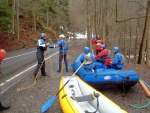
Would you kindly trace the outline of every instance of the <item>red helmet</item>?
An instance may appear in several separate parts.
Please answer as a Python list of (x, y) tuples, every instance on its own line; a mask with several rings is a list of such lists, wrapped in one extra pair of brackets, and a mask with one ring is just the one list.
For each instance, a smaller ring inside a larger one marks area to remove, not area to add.
[(6, 52), (4, 50), (0, 50), (0, 62), (5, 58)]

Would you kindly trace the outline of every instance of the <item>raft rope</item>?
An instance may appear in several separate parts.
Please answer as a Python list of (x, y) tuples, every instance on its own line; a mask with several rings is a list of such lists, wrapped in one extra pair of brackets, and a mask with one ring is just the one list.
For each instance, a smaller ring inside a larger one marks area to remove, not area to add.
[[(54, 76), (54, 75), (52, 67), (52, 63), (50, 58), (50, 68), (52, 75), (50, 75), (54, 78), (57, 78), (62, 74), (64, 66), (62, 64), (62, 68), (61, 73), (60, 73), (56, 76)], [(50, 50), (48, 51), (49, 53), (50, 56)], [(63, 54), (63, 58), (64, 60), (64, 56)]]
[[(44, 58), (40, 67), (37, 74), (36, 75), (34, 79), (34, 80), (33, 84), (27, 87), (21, 88), (17, 88), (17, 91), (24, 90), (28, 89), (33, 88), (34, 85), (36, 84), (39, 72), (41, 68), (42, 67), (45, 60), (45, 56), (47, 55), (44, 55)], [(46, 52), (47, 54), (47, 51)]]
[[(148, 104), (142, 106), (130, 105), (132, 107), (138, 109), (140, 109), (148, 107), (150, 104), (150, 102), (146, 103)], [(140, 79), (148, 88), (149, 89), (150, 89), (150, 85), (149, 87), (148, 83), (144, 82), (146, 81)]]
[[(52, 74), (51, 76), (54, 78), (58, 78), (62, 73), (64, 69), (64, 66), (62, 64), (62, 68), (60, 73), (56, 76), (55, 77), (53, 72), (51, 58), (50, 60), (50, 67)], [(63, 50), (63, 55), (62, 62), (64, 59), (64, 47)], [(65, 64), (67, 62), (67, 69), (68, 67), (68, 62), (67, 61), (64, 61)], [(49, 49), (49, 53), (50, 55), (50, 51)], [(69, 39), (68, 38), (68, 40), (69, 40)], [(67, 42), (68, 44), (68, 41)], [(59, 54), (60, 54), (60, 53), (59, 52)], [(66, 57), (66, 59), (67, 59), (67, 58)], [(69, 69), (68, 70), (69, 72)]]

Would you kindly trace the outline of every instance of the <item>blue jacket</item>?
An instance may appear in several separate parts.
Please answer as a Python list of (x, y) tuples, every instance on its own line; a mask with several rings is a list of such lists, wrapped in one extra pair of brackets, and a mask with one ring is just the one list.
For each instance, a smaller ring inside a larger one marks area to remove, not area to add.
[(114, 62), (113, 60), (112, 64), (117, 66), (119, 68), (123, 68), (124, 66), (124, 58), (122, 54), (121, 53), (118, 53), (114, 54)]
[(37, 43), (37, 51), (41, 51), (42, 52), (46, 51), (47, 47), (46, 45), (46, 41), (41, 38), (40, 38)]
[(68, 50), (68, 42), (66, 40), (62, 39), (59, 41), (58, 40), (57, 46), (59, 46), (60, 47), (59, 52), (64, 53), (66, 53)]

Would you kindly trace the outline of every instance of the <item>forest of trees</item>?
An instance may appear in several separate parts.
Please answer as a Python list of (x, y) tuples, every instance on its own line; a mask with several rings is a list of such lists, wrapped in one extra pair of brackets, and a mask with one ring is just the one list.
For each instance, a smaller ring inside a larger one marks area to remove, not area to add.
[(76, 32), (83, 32), (87, 31), (88, 38), (87, 45), (93, 48), (91, 44), (91, 38), (93, 34), (99, 34), (105, 41), (109, 50), (114, 46), (118, 46), (121, 48), (121, 52), (126, 56), (127, 61), (132, 63), (139, 64), (145, 64), (150, 65), (150, 38), (149, 34), (150, 22), (150, 0), (0, 0), (0, 31), (5, 31), (9, 33), (13, 37), (16, 33), (16, 37), (19, 41), (21, 31), (20, 29), (25, 26), (21, 26), (21, 19), (24, 18), (27, 28), (32, 28), (35, 34), (40, 31), (44, 31), (49, 33), (55, 37), (57, 32), (62, 33), (63, 31), (67, 36), (67, 31)]

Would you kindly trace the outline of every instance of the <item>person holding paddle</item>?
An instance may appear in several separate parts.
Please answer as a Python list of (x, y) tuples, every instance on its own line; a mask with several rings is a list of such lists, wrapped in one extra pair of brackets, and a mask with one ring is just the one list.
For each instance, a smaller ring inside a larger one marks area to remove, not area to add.
[(84, 69), (91, 70), (92, 70), (93, 74), (94, 72), (95, 67), (96, 69), (96, 65), (93, 63), (95, 56), (94, 54), (90, 53), (90, 48), (88, 47), (84, 47), (84, 52), (81, 57), (81, 62), (84, 62), (85, 61), (84, 65)]

